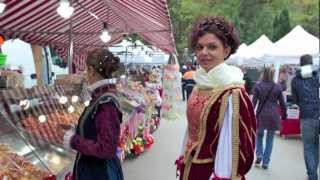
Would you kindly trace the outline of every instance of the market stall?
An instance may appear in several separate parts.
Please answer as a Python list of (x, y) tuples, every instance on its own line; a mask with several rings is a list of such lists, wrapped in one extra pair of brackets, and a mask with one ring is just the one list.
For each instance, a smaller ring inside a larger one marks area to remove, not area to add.
[[(43, 171), (48, 175), (52, 174), (61, 179), (71, 168), (75, 153), (64, 149), (62, 142), (63, 138), (57, 131), (58, 128), (69, 126), (75, 126), (84, 108), (89, 104), (90, 100), (86, 88), (78, 86), (84, 84), (79, 75), (69, 75), (57, 80), (56, 85), (50, 86), (36, 86), (32, 88), (17, 88), (5, 89), (0, 91), (1, 105), (0, 109), (1, 111), (0, 142), (1, 146), (13, 149), (9, 152), (15, 153), (24, 158), (36, 167), (42, 167)], [(159, 126), (160, 122), (160, 117), (155, 107), (158, 94), (154, 93), (157, 91), (154, 86), (144, 87), (138, 82), (127, 81), (123, 79), (116, 84), (119, 92), (120, 106), (123, 113), (123, 120), (117, 154), (123, 160), (127, 157), (135, 157), (151, 147), (154, 141), (152, 134)], [(5, 165), (1, 160), (0, 165)]]

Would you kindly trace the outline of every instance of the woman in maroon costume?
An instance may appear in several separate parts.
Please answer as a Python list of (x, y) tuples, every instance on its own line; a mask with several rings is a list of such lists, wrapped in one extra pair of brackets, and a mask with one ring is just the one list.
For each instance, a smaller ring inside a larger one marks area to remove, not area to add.
[(195, 75), (196, 85), (188, 101), (187, 112), (188, 127), (186, 133), (181, 157), (176, 161), (178, 172), (181, 180), (220, 180), (222, 179), (241, 180), (245, 179), (244, 175), (248, 172), (251, 167), (254, 156), (256, 121), (253, 109), (252, 104), (244, 88), (243, 74), (239, 68), (225, 64), (224, 62), (231, 54), (235, 53), (239, 45), (239, 38), (235, 28), (221, 17), (210, 17), (198, 21), (193, 27), (190, 39), (190, 47), (195, 52), (200, 68)]
[(120, 69), (120, 59), (107, 50), (103, 49), (97, 49), (90, 52), (88, 55), (86, 63), (87, 67), (87, 79), (90, 85), (89, 89), (92, 99), (89, 106), (86, 107), (79, 120), (76, 130), (68, 130), (64, 135), (64, 146), (77, 151), (77, 155), (73, 171), (72, 179), (77, 180), (123, 180), (121, 164), (116, 154), (117, 147), (120, 134), (120, 124), (122, 121), (122, 116), (116, 94), (117, 94), (116, 87), (115, 88), (116, 79), (112, 79), (114, 75)]

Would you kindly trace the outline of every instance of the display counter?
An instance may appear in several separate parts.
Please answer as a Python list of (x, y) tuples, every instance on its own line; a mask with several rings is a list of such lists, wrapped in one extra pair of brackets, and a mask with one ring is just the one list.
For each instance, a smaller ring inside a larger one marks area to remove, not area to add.
[[(16, 88), (0, 90), (0, 110), (1, 114), (0, 123), (0, 143), (4, 149), (10, 149), (9, 152), (15, 154), (30, 164), (45, 177), (54, 175), (59, 179), (63, 178), (67, 171), (72, 169), (75, 153), (64, 148), (62, 144), (63, 137), (56, 130), (62, 126), (76, 126), (79, 118), (86, 105), (90, 103), (90, 98), (89, 94), (85, 89), (75, 90), (68, 86), (68, 90), (65, 90), (63, 83), (58, 85), (48, 86), (37, 86), (30, 88)], [(140, 154), (146, 149), (150, 148), (154, 141), (151, 133), (157, 129), (160, 123), (160, 116), (155, 108), (155, 100), (157, 99), (154, 89), (143, 87), (138, 83), (134, 82), (118, 83), (117, 88), (119, 92), (119, 98), (121, 109), (123, 113), (123, 122), (121, 125), (121, 133), (117, 153), (122, 161), (127, 157), (134, 157)], [(4, 164), (0, 159), (0, 165)], [(38, 177), (34, 179), (42, 179)]]

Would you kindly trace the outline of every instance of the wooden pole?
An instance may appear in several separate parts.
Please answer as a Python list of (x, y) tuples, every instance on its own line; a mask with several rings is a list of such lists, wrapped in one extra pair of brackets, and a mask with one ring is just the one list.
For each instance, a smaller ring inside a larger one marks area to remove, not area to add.
[(37, 85), (44, 85), (44, 82), (42, 78), (43, 76), (43, 72), (42, 68), (43, 66), (43, 62), (42, 47), (37, 45), (31, 45), (33, 56), (34, 61), (35, 65), (36, 74), (37, 80)]

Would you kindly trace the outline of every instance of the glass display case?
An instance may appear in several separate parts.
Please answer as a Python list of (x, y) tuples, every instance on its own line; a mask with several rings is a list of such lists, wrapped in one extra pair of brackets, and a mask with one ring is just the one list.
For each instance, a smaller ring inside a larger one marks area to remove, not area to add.
[[(69, 126), (75, 126), (78, 119), (85, 106), (85, 99), (87, 96), (81, 96), (69, 94), (65, 91), (63, 86), (36, 86), (30, 89), (18, 88), (0, 90), (0, 96), (1, 102), (0, 109), (1, 113), (0, 122), (0, 147), (2, 147), (4, 152), (9, 152), (9, 154), (14, 154), (18, 157), (31, 165), (40, 172), (47, 176), (50, 175), (55, 175), (58, 179), (62, 179), (67, 171), (70, 171), (75, 156), (74, 152), (66, 150), (62, 145), (63, 139), (63, 134), (59, 133), (59, 128)], [(22, 171), (24, 170), (20, 167), (16, 167)], [(0, 164), (3, 164), (0, 157)], [(32, 179), (42, 179), (33, 177)], [(21, 172), (22, 176), (24, 172)], [(1, 170), (0, 175), (1, 178)]]
[(52, 176), (52, 171), (48, 167), (40, 156), (36, 151), (35, 153), (35, 147), (26, 141), (21, 135), (18, 130), (13, 127), (6, 121), (4, 116), (0, 115), (0, 120), (1, 125), (0, 132), (0, 164), (1, 168), (0, 173), (0, 179), (47, 179), (51, 174)]

